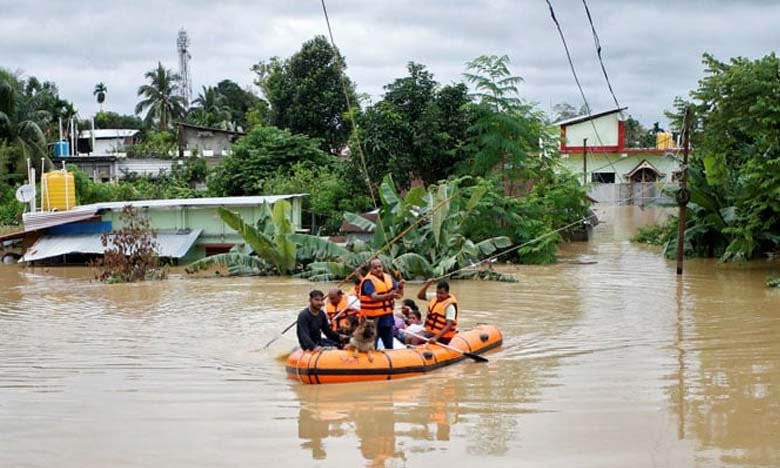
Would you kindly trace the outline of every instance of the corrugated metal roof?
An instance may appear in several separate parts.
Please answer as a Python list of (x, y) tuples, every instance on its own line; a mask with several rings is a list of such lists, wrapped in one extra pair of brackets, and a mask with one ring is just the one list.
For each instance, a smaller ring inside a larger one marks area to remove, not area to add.
[[(83, 254), (103, 254), (105, 250), (101, 241), (101, 234), (88, 234), (44, 236), (37, 240), (25, 253), (20, 261), (27, 262), (36, 261), (68, 254), (78, 253)], [(159, 257), (180, 258), (186, 255), (201, 233), (202, 229), (181, 231), (158, 231), (155, 241), (156, 245), (155, 249)]]
[(99, 203), (77, 207), (70, 211), (91, 210), (120, 210), (129, 205), (138, 208), (167, 208), (190, 207), (216, 207), (223, 206), (227, 207), (244, 206), (258, 206), (264, 203), (274, 204), (276, 201), (293, 198), (307, 196), (306, 192), (298, 194), (261, 196), (223, 197), (201, 198), (154, 200), (126, 201)]
[(23, 214), (23, 224), (27, 232), (85, 220), (93, 217), (97, 215), (97, 211), (84, 206), (77, 210), (75, 208), (67, 211), (39, 212)]

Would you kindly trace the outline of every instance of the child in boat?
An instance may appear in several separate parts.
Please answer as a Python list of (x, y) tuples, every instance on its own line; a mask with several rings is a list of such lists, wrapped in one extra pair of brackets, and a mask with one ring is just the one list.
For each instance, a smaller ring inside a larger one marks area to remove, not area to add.
[(418, 334), (422, 334), (424, 330), (424, 326), (422, 322), (422, 316), (420, 310), (412, 310), (409, 314), (409, 324), (406, 328), (407, 331), (413, 333)]

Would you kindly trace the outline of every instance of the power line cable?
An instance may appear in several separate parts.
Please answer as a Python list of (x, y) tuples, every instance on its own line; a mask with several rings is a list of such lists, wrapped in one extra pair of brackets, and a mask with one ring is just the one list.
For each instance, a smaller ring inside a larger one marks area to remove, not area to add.
[[(336, 54), (337, 63), (339, 67), (339, 73), (350, 120), (352, 124), (353, 132), (365, 178), (365, 182), (368, 188), (371, 199), (375, 210), (379, 210), (373, 187), (367, 167), (365, 155), (363, 151), (358, 127), (349, 95), (347, 79), (345, 71), (346, 67), (343, 62), (343, 58), (335, 42), (326, 5), (325, 0), (321, 0), (321, 3), (325, 19), (331, 44)], [(382, 233), (384, 240), (388, 239), (380, 216), (377, 213), (377, 223)]]
[[(601, 137), (593, 121), (591, 109), (575, 69), (565, 37), (560, 24), (557, 18), (552, 4), (550, 0), (545, 0), (549, 8), (552, 19), (559, 33), (571, 71), (583, 101), (588, 118), (600, 146), (605, 146)], [(616, 174), (618, 173), (617, 169), (609, 157), (605, 154), (604, 156), (612, 167)]]
[(602, 58), (602, 49), (599, 37), (595, 28), (589, 8), (586, 0), (583, 0), (583, 3), (591, 28), (597, 53), (597, 56), (599, 61), (610, 92), (617, 108), (620, 108), (620, 105), (614, 91)]

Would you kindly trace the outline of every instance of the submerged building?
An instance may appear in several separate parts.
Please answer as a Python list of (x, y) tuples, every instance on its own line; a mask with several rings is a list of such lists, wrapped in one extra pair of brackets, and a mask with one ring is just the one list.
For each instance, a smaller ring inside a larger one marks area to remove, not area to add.
[(626, 140), (626, 128), (624, 115), (625, 107), (559, 121), (555, 125), (560, 127), (560, 151), (563, 165), (573, 173), (580, 174), (584, 184), (588, 186), (588, 193), (595, 200), (602, 203), (630, 204), (645, 205), (669, 199), (662, 191), (667, 186), (676, 185), (680, 172), (679, 153), (683, 150), (676, 145), (671, 133), (657, 133), (655, 146), (647, 148), (628, 147)]
[(101, 240), (103, 233), (122, 228), (121, 212), (127, 205), (133, 206), (145, 217), (156, 234), (155, 244), (158, 255), (174, 263), (187, 263), (211, 255), (228, 251), (235, 245), (244, 243), (241, 236), (221, 220), (216, 208), (222, 207), (237, 213), (248, 224), (255, 225), (259, 219), (264, 204), (272, 205), (281, 200), (288, 200), (292, 207), (292, 222), (295, 230), (301, 230), (302, 199), (306, 194), (227, 197), (190, 199), (150, 200), (100, 203), (79, 206), (63, 211), (43, 211), (23, 214), (24, 231), (0, 236), (0, 241), (20, 240), (24, 253), (19, 261), (31, 263), (66, 264), (79, 264), (103, 254), (105, 250)]

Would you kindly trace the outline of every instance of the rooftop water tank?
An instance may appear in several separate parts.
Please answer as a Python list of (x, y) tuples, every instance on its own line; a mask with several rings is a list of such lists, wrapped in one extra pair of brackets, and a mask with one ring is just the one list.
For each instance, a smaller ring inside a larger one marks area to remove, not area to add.
[(69, 143), (65, 141), (59, 141), (54, 143), (54, 157), (65, 157), (69, 156)]
[(656, 135), (656, 149), (673, 149), (675, 146), (675, 142), (672, 133), (666, 132), (657, 132)]
[(73, 174), (63, 170), (45, 173), (42, 179), (41, 200), (41, 204), (44, 211), (61, 211), (68, 210), (76, 206), (75, 186)]

